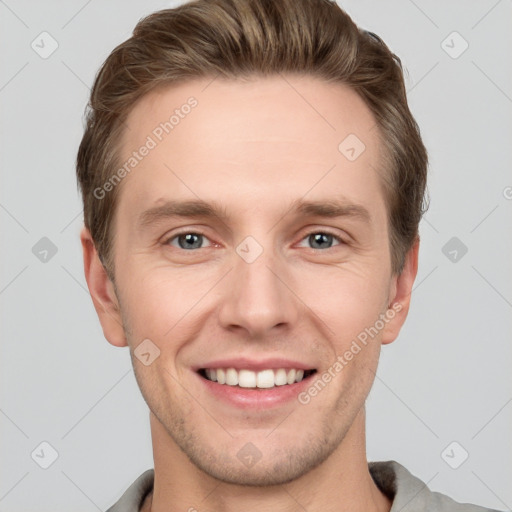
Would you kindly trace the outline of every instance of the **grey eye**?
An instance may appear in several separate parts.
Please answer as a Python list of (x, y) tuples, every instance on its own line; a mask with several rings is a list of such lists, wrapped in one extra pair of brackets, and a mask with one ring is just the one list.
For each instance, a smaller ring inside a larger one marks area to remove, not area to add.
[[(174, 236), (167, 241), (167, 243), (175, 247), (186, 250), (197, 249), (202, 248), (202, 243), (207, 239), (203, 234), (199, 233), (191, 232), (183, 233)], [(175, 240), (178, 242), (178, 247), (173, 243)]]

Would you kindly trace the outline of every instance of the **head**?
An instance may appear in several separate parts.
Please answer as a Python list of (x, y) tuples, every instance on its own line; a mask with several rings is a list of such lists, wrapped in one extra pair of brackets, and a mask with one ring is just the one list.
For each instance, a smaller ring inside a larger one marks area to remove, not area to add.
[[(135, 373), (145, 400), (164, 431), (198, 468), (221, 480), (257, 485), (290, 481), (319, 464), (335, 451), (361, 414), (375, 375), (381, 345), (395, 340), (405, 320), (417, 267), (419, 222), (423, 213), (428, 156), (407, 102), (400, 61), (377, 36), (360, 29), (335, 3), (324, 0), (200, 0), (152, 14), (138, 23), (132, 37), (117, 47), (103, 64), (93, 85), (85, 132), (77, 156), (77, 175), (83, 197), (85, 226), (82, 235), (87, 282), (107, 340), (115, 346), (129, 346)], [(278, 358), (295, 361), (317, 372), (308, 378), (310, 388), (324, 374), (332, 376), (320, 392), (303, 390), (300, 398), (255, 413), (217, 400), (204, 385), (204, 367), (235, 356), (251, 361)], [(250, 441), (263, 456), (255, 467), (244, 467), (236, 453)], [(136, 350), (145, 339), (157, 357), (147, 366), (138, 359)]]

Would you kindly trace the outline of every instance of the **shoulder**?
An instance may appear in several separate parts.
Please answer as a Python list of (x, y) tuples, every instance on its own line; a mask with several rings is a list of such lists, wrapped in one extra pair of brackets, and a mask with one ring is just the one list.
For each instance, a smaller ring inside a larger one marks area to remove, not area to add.
[(148, 469), (139, 476), (126, 490), (117, 502), (109, 508), (106, 512), (139, 512), (145, 498), (152, 489), (154, 480), (154, 469)]
[(403, 466), (395, 461), (376, 461), (368, 463), (370, 473), (377, 486), (390, 497), (393, 503), (390, 512), (500, 512), (495, 510), (472, 504), (458, 502), (448, 496), (438, 492), (431, 491), (427, 484), (412, 474)]

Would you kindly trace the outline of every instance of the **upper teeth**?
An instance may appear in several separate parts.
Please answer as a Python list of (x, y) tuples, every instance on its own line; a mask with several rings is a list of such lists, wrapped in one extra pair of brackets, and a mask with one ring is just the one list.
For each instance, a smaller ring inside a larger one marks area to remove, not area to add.
[(205, 370), (207, 378), (212, 381), (216, 381), (220, 384), (224, 384), (232, 386), (237, 386), (248, 388), (270, 388), (301, 381), (304, 376), (304, 370), (300, 369), (267, 369), (257, 372), (246, 369), (237, 370), (234, 368), (216, 368), (218, 369), (209, 368)]

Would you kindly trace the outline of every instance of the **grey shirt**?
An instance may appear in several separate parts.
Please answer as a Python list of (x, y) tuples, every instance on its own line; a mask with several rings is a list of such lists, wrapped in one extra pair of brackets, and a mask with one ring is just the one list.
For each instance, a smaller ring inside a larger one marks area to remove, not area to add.
[[(377, 461), (368, 463), (370, 473), (377, 486), (392, 500), (392, 506), (390, 512), (498, 512), (497, 510), (466, 503), (460, 503), (443, 494), (431, 491), (426, 484), (412, 474), (403, 466), (395, 461)], [(154, 469), (148, 469), (136, 479), (113, 506), (105, 512), (138, 512), (147, 494), (153, 489)]]

